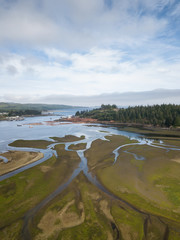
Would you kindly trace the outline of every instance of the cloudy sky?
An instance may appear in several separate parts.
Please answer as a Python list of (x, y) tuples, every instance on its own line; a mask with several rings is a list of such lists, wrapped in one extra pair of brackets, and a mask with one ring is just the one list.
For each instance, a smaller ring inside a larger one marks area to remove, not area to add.
[[(132, 92), (144, 92), (156, 89), (180, 89), (180, 0), (50, 0), (0, 0), (0, 101), (33, 102), (46, 101), (49, 96), (92, 96), (107, 93), (105, 94)], [(53, 98), (54, 103), (60, 103), (58, 99)]]

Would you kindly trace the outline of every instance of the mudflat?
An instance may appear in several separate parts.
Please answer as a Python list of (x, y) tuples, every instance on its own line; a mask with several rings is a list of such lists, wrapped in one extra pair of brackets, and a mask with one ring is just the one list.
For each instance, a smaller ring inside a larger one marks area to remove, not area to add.
[(8, 160), (8, 162), (6, 163), (3, 162), (0, 157), (0, 175), (2, 175), (6, 173), (10, 172), (24, 166), (28, 164), (36, 161), (42, 158), (43, 158), (44, 154), (40, 152), (28, 152), (15, 151), (11, 151), (1, 154), (1, 156), (6, 157)]

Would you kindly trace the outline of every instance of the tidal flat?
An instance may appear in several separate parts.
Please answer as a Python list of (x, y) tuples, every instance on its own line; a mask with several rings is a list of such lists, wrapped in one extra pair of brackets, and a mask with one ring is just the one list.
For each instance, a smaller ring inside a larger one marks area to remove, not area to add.
[[(58, 153), (58, 157), (53, 156), (45, 162), (16, 175), (10, 178), (0, 182), (0, 230), (0, 239), (12, 239), (12, 231), (10, 231), (11, 237), (6, 236), (6, 233), (9, 232), (9, 228), (16, 232), (17, 228), (23, 230), (19, 226), (20, 222), (22, 225), (22, 220), (25, 213), (36, 205), (41, 201), (59, 186), (63, 183), (69, 178), (73, 171), (78, 165), (80, 161), (78, 155), (74, 152), (68, 152), (64, 150), (64, 144), (60, 144), (55, 147)], [(21, 231), (16, 239), (21, 239)], [(15, 224), (18, 222), (19, 224)]]
[[(98, 141), (85, 153), (89, 160), (89, 164), (93, 164), (93, 172), (101, 183), (111, 192), (117, 196), (131, 204), (141, 211), (145, 212), (151, 215), (163, 219), (163, 223), (168, 223), (170, 238), (166, 239), (177, 239), (180, 237), (179, 233), (180, 225), (180, 164), (179, 159), (180, 155), (179, 151), (174, 151), (161, 148), (154, 148), (153, 146), (143, 145), (136, 145), (126, 146), (122, 149), (119, 150), (119, 156), (116, 163), (112, 165), (111, 151), (105, 153), (103, 149), (107, 149), (108, 142)], [(133, 153), (137, 155), (141, 155), (145, 157), (145, 160), (136, 160), (133, 155), (128, 153)], [(106, 161), (101, 161), (101, 165), (96, 157), (97, 148), (101, 155), (101, 159), (106, 159)], [(168, 140), (168, 144), (175, 145), (175, 141)], [(163, 239), (162, 236), (157, 236), (151, 239)], [(173, 237), (175, 228), (177, 230), (176, 234), (178, 237)], [(112, 137), (111, 141), (115, 141)]]
[(8, 151), (8, 152), (1, 154), (0, 153), (0, 158), (1, 160), (1, 156), (5, 158), (7, 162), (4, 162), (2, 159), (0, 162), (0, 175), (6, 174), (7, 173), (11, 171), (13, 171), (30, 163), (37, 161), (42, 158), (43, 158), (43, 153), (39, 152), (31, 152), (13, 151)]
[(27, 147), (41, 149), (45, 149), (54, 153), (52, 157), (37, 165), (0, 182), (0, 239), (10, 240), (51, 239), (91, 239), (114, 240), (118, 239), (131, 240), (162, 240), (166, 239), (173, 240), (180, 239), (180, 200), (180, 155), (178, 139), (152, 140), (129, 137), (115, 134), (101, 130), (101, 136), (98, 135), (89, 139), (82, 135), (80, 137), (69, 135), (62, 137), (50, 137), (53, 142), (49, 140), (17, 140), (10, 145), (19, 148)]

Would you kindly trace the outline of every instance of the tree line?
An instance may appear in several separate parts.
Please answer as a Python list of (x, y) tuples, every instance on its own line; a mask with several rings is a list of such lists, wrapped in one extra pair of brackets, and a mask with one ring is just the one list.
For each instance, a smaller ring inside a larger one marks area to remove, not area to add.
[(13, 110), (9, 111), (8, 115), (9, 117), (13, 116), (17, 116), (30, 115), (41, 115), (41, 111), (35, 110)]
[(124, 108), (117, 108), (116, 104), (112, 105), (109, 104), (107, 105), (102, 104), (100, 108), (95, 109), (88, 111), (89, 110), (78, 112), (80, 111), (76, 112), (76, 116), (84, 118), (91, 118), (96, 119), (100, 121), (116, 121), (120, 123), (126, 123), (149, 124), (155, 126), (165, 127), (176, 126), (174, 127), (180, 126), (180, 105), (171, 104), (167, 104), (148, 106), (139, 106)]

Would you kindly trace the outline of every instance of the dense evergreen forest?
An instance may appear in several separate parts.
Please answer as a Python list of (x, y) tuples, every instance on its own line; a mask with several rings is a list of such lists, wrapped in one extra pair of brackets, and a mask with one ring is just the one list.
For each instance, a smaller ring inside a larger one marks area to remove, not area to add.
[(168, 104), (157, 105), (149, 106), (139, 106), (124, 108), (119, 108), (118, 109), (116, 105), (106, 105), (102, 104), (100, 108), (87, 111), (76, 112), (76, 116), (84, 118), (92, 118), (97, 119), (100, 121), (116, 121), (120, 123), (126, 123), (149, 124), (155, 126), (165, 127), (176, 126), (174, 127), (180, 126), (180, 105)]

